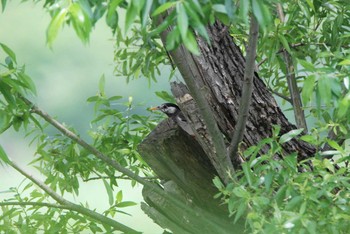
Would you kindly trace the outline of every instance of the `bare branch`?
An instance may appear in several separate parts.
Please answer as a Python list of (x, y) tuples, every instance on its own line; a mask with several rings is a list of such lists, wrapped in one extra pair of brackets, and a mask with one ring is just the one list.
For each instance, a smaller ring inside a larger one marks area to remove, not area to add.
[[(290, 54), (285, 50), (284, 49), (282, 53), (286, 66), (287, 73), (286, 75), (289, 91), (291, 96), (292, 104), (294, 109), (294, 113), (296, 124), (298, 128), (303, 128), (305, 133), (306, 131), (307, 133), (307, 125), (305, 116), (304, 111), (302, 107), (301, 97), (298, 89), (297, 82), (295, 76), (295, 70), (293, 62)], [(285, 19), (282, 6), (279, 2), (277, 5), (277, 12), (282, 23), (284, 23)]]
[(259, 31), (259, 26), (256, 19), (252, 14), (250, 25), (249, 40), (247, 49), (244, 76), (244, 80), (242, 90), (242, 95), (240, 100), (239, 109), (238, 119), (236, 125), (235, 131), (228, 149), (228, 153), (230, 157), (234, 159), (238, 159), (237, 150), (238, 152), (238, 144), (242, 141), (245, 130), (249, 109), (251, 102), (251, 98), (252, 94), (255, 65), (256, 50)]

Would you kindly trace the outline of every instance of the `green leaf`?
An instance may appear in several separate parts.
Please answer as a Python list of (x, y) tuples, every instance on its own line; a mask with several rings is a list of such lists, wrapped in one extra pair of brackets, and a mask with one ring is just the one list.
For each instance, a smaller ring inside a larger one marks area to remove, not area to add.
[(113, 0), (109, 2), (107, 10), (106, 18), (106, 22), (109, 27), (112, 28), (112, 29), (114, 33), (118, 25), (118, 17), (117, 6), (124, 0)]
[(3, 110), (0, 110), (0, 134), (7, 130), (11, 125), (11, 115), (7, 112)]
[(199, 51), (197, 42), (195, 37), (191, 31), (189, 29), (187, 32), (187, 36), (185, 40), (183, 42), (188, 50), (192, 53), (196, 55), (199, 55), (200, 53)]
[(125, 207), (134, 206), (138, 204), (136, 202), (128, 201), (122, 201), (124, 202), (120, 202), (116, 204), (116, 207), (120, 208)]
[(183, 41), (187, 39), (188, 25), (188, 18), (184, 5), (180, 3), (179, 2), (176, 6), (177, 16), (177, 24), (181, 37)]
[(247, 208), (247, 204), (245, 202), (241, 202), (237, 209), (236, 215), (235, 216), (234, 223), (236, 223), (242, 215), (246, 212)]
[(170, 51), (174, 49), (178, 46), (178, 43), (180, 39), (180, 34), (178, 28), (179, 27), (175, 27), (170, 33), (168, 33), (166, 40), (166, 49)]
[(103, 182), (106, 189), (109, 200), (109, 205), (112, 206), (114, 202), (113, 190), (112, 189), (108, 182), (104, 179), (103, 178)]
[(165, 91), (159, 91), (155, 92), (156, 95), (157, 96), (167, 102), (175, 103), (175, 101), (174, 97), (167, 92)]
[(135, 1), (131, 1), (131, 2), (128, 9), (127, 9), (125, 21), (125, 34), (126, 34), (135, 20), (136, 17), (138, 13), (136, 5), (133, 2)]
[(22, 72), (17, 74), (20, 79), (24, 84), (26, 88), (32, 92), (32, 94), (37, 95), (36, 87), (32, 79), (26, 74)]
[(142, 15), (141, 19), (142, 27), (144, 28), (146, 26), (149, 16), (151, 8), (152, 8), (153, 0), (146, 0), (146, 5), (147, 6), (143, 7), (142, 11)]
[(298, 63), (300, 63), (306, 70), (310, 71), (314, 71), (316, 70), (315, 66), (311, 63), (305, 60), (299, 59), (297, 59)]
[(315, 75), (310, 75), (305, 79), (302, 90), (302, 100), (304, 105), (305, 105), (310, 101), (312, 97), (315, 84)]
[(179, 2), (167, 2), (161, 5), (152, 13), (152, 17), (156, 16), (162, 13), (172, 7), (178, 3)]
[(241, 166), (242, 164), (242, 168), (245, 176), (250, 186), (254, 185), (253, 184), (253, 176), (254, 178), (252, 171), (250, 169), (250, 165), (249, 167), (248, 163), (242, 163)]
[(248, 13), (250, 6), (250, 1), (246, 0), (242, 1), (240, 1), (239, 8), (239, 15), (242, 20), (247, 24), (248, 22), (249, 17)]
[(338, 65), (343, 65), (341, 66), (346, 65), (350, 65), (350, 59), (346, 59), (338, 63)]
[(331, 92), (331, 82), (330, 78), (329, 78), (325, 76), (321, 76), (319, 80), (318, 81), (317, 89), (321, 99), (323, 100), (325, 104), (329, 104), (331, 100), (332, 93)]
[(298, 207), (299, 203), (300, 205), (303, 200), (303, 197), (301, 196), (296, 196), (292, 198), (287, 204), (285, 210), (286, 208), (286, 212), (287, 211), (293, 210), (296, 207)]
[(6, 6), (7, 0), (1, 0), (2, 10), (3, 13), (4, 11)]
[(284, 36), (285, 35), (279, 34), (278, 33), (278, 37), (283, 46), (287, 51), (290, 55), (291, 54), (291, 50), (289, 46), (289, 44), (287, 40)]
[(227, 15), (227, 10), (225, 6), (226, 5), (220, 4), (213, 4), (212, 7), (215, 12), (221, 13)]
[(271, 15), (269, 11), (267, 6), (265, 5), (263, 1), (259, 0), (252, 0), (252, 10), (254, 15), (259, 23), (259, 24), (263, 29), (267, 27), (271, 20)]
[(91, 27), (92, 27), (90, 19), (88, 15), (81, 6), (81, 5), (77, 3), (74, 3), (70, 5), (69, 10), (69, 15), (74, 29), (79, 38), (84, 42), (88, 42), (90, 33), (91, 31)]
[(58, 35), (58, 31), (62, 26), (62, 25), (66, 19), (67, 11), (68, 13), (67, 9), (62, 9), (56, 13), (52, 19), (48, 27), (46, 35), (47, 35), (47, 42), (50, 48), (51, 47), (52, 47), (53, 42), (57, 36)]
[(0, 146), (0, 161), (1, 159), (0, 163), (4, 162), (4, 163), (8, 164), (12, 163), (11, 162), (6, 153), (1, 145)]
[(297, 136), (304, 131), (303, 130), (301, 127), (301, 129), (297, 129), (289, 131), (289, 132), (282, 135), (279, 140), (279, 143), (282, 144), (289, 141), (293, 138)]
[(349, 108), (350, 104), (350, 94), (347, 94), (344, 98), (343, 97), (339, 103), (339, 107), (337, 109), (337, 114), (338, 118), (341, 118), (345, 116)]
[(99, 84), (99, 92), (101, 96), (105, 96), (105, 78), (104, 74), (100, 77)]
[(213, 182), (217, 189), (218, 188), (220, 190), (221, 190), (225, 187), (224, 186), (220, 179), (218, 179), (220, 178), (216, 176), (213, 180)]
[(116, 202), (119, 203), (122, 201), (123, 197), (123, 194), (121, 189), (117, 194), (116, 197)]
[(16, 55), (15, 54), (9, 47), (2, 43), (0, 43), (0, 45), (6, 54), (9, 55), (9, 56), (15, 64), (17, 63), (16, 59)]

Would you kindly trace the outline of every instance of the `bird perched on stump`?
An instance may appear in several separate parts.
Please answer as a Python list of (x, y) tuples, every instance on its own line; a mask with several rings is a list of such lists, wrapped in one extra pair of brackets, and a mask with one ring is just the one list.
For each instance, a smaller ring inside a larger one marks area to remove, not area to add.
[(150, 110), (159, 110), (166, 114), (166, 115), (174, 120), (180, 127), (183, 130), (190, 135), (193, 136), (195, 135), (191, 127), (186, 119), (180, 109), (176, 104), (170, 103), (164, 103), (160, 105), (159, 106), (150, 108)]

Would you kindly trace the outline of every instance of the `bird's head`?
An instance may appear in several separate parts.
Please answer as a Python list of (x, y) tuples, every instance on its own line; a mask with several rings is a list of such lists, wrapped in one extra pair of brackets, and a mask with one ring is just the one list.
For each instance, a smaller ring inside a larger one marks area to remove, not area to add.
[(160, 105), (159, 106), (150, 108), (150, 110), (159, 110), (166, 114), (166, 115), (170, 117), (175, 116), (180, 112), (180, 111), (179, 107), (175, 104), (171, 103), (164, 103)]

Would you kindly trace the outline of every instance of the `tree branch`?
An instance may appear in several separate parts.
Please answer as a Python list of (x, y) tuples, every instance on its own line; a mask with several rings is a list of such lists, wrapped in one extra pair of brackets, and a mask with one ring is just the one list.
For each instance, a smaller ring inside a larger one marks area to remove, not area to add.
[[(41, 117), (58, 130), (81, 146), (89, 152), (113, 168), (131, 178), (158, 194), (162, 197), (175, 205), (191, 214), (195, 215), (193, 210), (187, 204), (183, 203), (183, 199), (174, 194), (168, 193), (164, 191), (161, 187), (156, 184), (150, 182), (139, 176), (128, 169), (123, 167), (118, 163), (89, 144), (80, 138), (72, 132), (66, 128), (60, 123), (54, 119), (48, 114), (39, 108), (26, 98), (21, 96), (20, 98), (30, 107), (32, 112), (40, 116)], [(74, 206), (81, 213), (91, 217), (93, 213), (96, 217), (96, 219), (102, 222), (106, 223), (106, 217), (97, 213), (72, 203), (70, 205)], [(215, 221), (211, 215), (202, 211), (202, 217), (210, 226), (217, 227)], [(137, 232), (132, 230), (132, 231), (126, 233), (133, 233)], [(111, 221), (115, 222), (114, 220)]]
[(10, 167), (11, 166), (20, 173), (24, 176), (29, 179), (38, 186), (44, 191), (51, 197), (64, 207), (64, 209), (75, 211), (79, 213), (87, 216), (102, 223), (107, 224), (113, 227), (117, 230), (119, 230), (128, 233), (140, 233), (135, 230), (124, 225), (112, 219), (102, 215), (94, 211), (88, 209), (82, 206), (77, 205), (65, 199), (57, 193), (44, 183), (28, 173), (17, 165), (15, 162), (11, 161), (9, 163)]
[(244, 80), (242, 90), (242, 95), (240, 100), (239, 109), (238, 119), (236, 124), (235, 131), (230, 144), (228, 151), (230, 157), (236, 160), (238, 157), (237, 153), (239, 144), (243, 139), (243, 137), (245, 130), (249, 109), (251, 103), (251, 99), (253, 88), (254, 71), (255, 67), (255, 62), (257, 43), (259, 31), (259, 26), (256, 19), (252, 14), (251, 18), (248, 47), (247, 49), (245, 66), (244, 75)]
[(0, 206), (36, 206), (54, 208), (64, 209), (67, 210), (71, 210), (69, 206), (57, 204), (50, 203), (38, 202), (0, 202)]
[[(298, 128), (303, 128), (305, 133), (306, 131), (307, 133), (307, 126), (304, 111), (302, 107), (302, 103), (295, 76), (295, 71), (293, 62), (290, 54), (285, 50), (284, 49), (282, 53), (286, 66), (287, 73), (286, 75), (288, 86), (290, 92), (292, 103), (294, 109), (294, 113), (296, 124)], [(282, 23), (285, 23), (285, 19), (282, 6), (279, 2), (277, 5), (277, 12), (280, 19)]]

